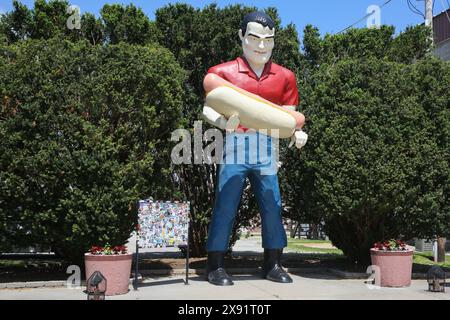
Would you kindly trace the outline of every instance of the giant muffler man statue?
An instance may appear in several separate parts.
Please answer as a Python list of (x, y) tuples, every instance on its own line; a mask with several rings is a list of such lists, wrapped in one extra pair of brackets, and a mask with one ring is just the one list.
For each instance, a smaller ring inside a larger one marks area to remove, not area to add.
[[(293, 119), (294, 128), (289, 133), (292, 143), (300, 150), (306, 144), (308, 136), (301, 130), (305, 122), (304, 116), (296, 111), (299, 102), (298, 91), (295, 76), (293, 72), (271, 61), (273, 51), (275, 44), (275, 22), (264, 12), (253, 12), (244, 17), (239, 33), (243, 49), (243, 55), (235, 60), (212, 67), (205, 78), (205, 90), (216, 98), (208, 105), (208, 94), (203, 112), (204, 118), (211, 124), (227, 132), (224, 154), (224, 159), (235, 159), (239, 152), (244, 151), (246, 161), (233, 163), (220, 163), (214, 210), (209, 229), (207, 245), (208, 258), (207, 267), (207, 278), (210, 283), (220, 286), (233, 285), (233, 281), (224, 269), (224, 258), (227, 251), (233, 226), (245, 183), (248, 177), (257, 200), (261, 215), (262, 227), (262, 245), (264, 249), (263, 278), (280, 283), (291, 283), (292, 279), (283, 268), (280, 262), (283, 250), (287, 245), (287, 237), (283, 226), (281, 212), (281, 199), (277, 174), (278, 166), (275, 155), (278, 143), (273, 135), (261, 133), (261, 129), (273, 122)], [(252, 150), (257, 150), (256, 161), (250, 161)], [(259, 128), (246, 127), (246, 123), (261, 124)], [(223, 91), (210, 92), (216, 87), (226, 87)], [(232, 114), (224, 115), (226, 111), (233, 108)], [(251, 148), (254, 143), (258, 144), (257, 148)]]

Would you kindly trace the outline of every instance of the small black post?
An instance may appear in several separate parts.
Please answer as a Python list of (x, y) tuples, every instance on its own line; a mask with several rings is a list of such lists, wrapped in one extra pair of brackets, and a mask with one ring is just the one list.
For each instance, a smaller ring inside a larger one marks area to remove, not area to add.
[(188, 285), (189, 283), (189, 253), (190, 251), (189, 240), (190, 236), (189, 238), (190, 226), (189, 228), (190, 223), (189, 222), (188, 229), (187, 243), (186, 250), (186, 280), (185, 285)]
[(139, 263), (139, 250), (138, 235), (138, 231), (136, 231), (136, 249), (135, 256), (136, 254), (135, 263), (135, 271), (134, 286), (134, 290), (137, 291), (138, 289), (138, 281)]

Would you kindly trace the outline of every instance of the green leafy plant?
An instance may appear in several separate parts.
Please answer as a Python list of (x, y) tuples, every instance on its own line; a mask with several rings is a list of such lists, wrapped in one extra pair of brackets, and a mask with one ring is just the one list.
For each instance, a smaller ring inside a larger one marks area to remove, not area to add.
[(449, 96), (450, 64), (425, 54), (429, 48), (425, 33), (420, 25), (394, 37), (392, 28), (384, 27), (378, 30), (352, 30), (345, 34), (320, 37), (318, 30), (310, 27), (305, 30), (305, 57), (304, 69), (299, 71), (298, 78), (303, 80), (300, 90), (302, 104), (300, 108), (307, 116), (306, 130), (310, 138), (308, 144), (302, 151), (287, 150), (281, 177), (284, 197), (290, 218), (305, 223), (324, 223), (326, 232), (332, 242), (354, 263), (370, 264), (369, 250), (375, 242), (391, 238), (411, 239), (415, 237), (432, 238), (438, 235), (448, 235), (450, 231), (450, 212), (448, 203), (450, 168), (448, 162), (450, 151), (448, 142), (450, 123)]
[(61, 38), (55, 38), (48, 40), (32, 40), (20, 42), (0, 50), (0, 247), (42, 245), (50, 247), (59, 255), (76, 261), (94, 243), (125, 243), (137, 223), (137, 200), (149, 197), (162, 198), (174, 194), (170, 181), (170, 133), (178, 127), (181, 117), (184, 73), (168, 50), (157, 45), (137, 46), (124, 43), (105, 46), (92, 46), (87, 41), (71, 42)]

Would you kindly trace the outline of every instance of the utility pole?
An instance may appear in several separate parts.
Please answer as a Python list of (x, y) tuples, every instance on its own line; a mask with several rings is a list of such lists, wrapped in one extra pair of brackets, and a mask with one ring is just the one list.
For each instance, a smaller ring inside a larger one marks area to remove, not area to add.
[[(433, 0), (425, 0), (425, 25), (430, 27), (431, 29), (431, 40), (433, 45), (434, 45), (434, 41), (433, 18)], [(434, 261), (437, 262), (445, 262), (446, 258), (445, 257), (445, 248), (446, 238), (440, 237), (438, 237), (436, 243), (435, 242), (436, 248), (436, 250), (434, 250)]]
[[(425, 25), (431, 28), (431, 38), (432, 44), (434, 44), (434, 40), (433, 17), (433, 0), (425, 0)], [(442, 237), (438, 237), (436, 243), (435, 241), (434, 258), (435, 262), (445, 262), (445, 247), (446, 239)]]
[(445, 262), (446, 258), (445, 260), (446, 255), (445, 254), (445, 250), (446, 238), (438, 238), (437, 241), (437, 262), (441, 262), (439, 263)]
[(431, 38), (432, 44), (434, 44), (434, 40), (433, 21), (433, 0), (425, 0), (425, 26), (427, 26), (431, 28)]
[[(432, 44), (434, 44), (434, 40), (433, 17), (433, 0), (425, 0), (425, 26), (426, 26), (430, 27), (431, 31), (431, 38)], [(441, 237), (438, 237), (436, 242), (435, 243), (434, 258), (435, 262), (445, 262), (445, 247), (446, 239)]]

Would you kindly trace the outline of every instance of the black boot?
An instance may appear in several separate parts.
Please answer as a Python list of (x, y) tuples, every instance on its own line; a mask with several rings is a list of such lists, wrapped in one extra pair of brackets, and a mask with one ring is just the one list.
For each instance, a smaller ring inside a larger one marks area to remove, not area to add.
[(207, 279), (210, 283), (219, 286), (227, 286), (234, 285), (230, 277), (226, 272), (224, 268), (224, 262), (225, 252), (209, 252), (208, 255), (207, 272), (206, 270)]
[(265, 249), (264, 252), (263, 278), (267, 279), (271, 281), (282, 283), (292, 283), (293, 281), (291, 278), (283, 268), (281, 264), (281, 258), (283, 249)]

